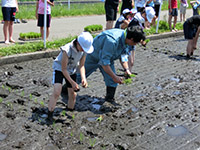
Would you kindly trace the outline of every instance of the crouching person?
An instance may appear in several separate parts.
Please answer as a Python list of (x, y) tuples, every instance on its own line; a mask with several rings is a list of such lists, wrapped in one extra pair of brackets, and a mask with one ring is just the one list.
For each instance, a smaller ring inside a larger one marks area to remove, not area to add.
[(93, 38), (90, 33), (86, 32), (82, 32), (76, 39), (69, 43), (61, 47), (61, 51), (53, 63), (53, 92), (50, 98), (48, 105), (48, 116), (47, 120), (49, 121), (53, 121), (53, 112), (56, 105), (56, 103), (61, 93), (62, 87), (63, 79), (65, 79), (67, 87), (68, 93), (68, 104), (67, 106), (69, 110), (73, 110), (75, 105), (77, 92), (79, 90), (79, 86), (76, 82), (76, 73), (78, 65), (79, 65), (80, 72), (81, 78), (81, 82), (83, 87), (87, 87), (87, 83), (85, 75), (85, 70), (84, 65), (86, 57), (86, 53), (88, 54), (93, 52), (93, 48), (92, 44), (93, 42)]
[(195, 49), (197, 49), (197, 43), (200, 31), (200, 16), (198, 15), (196, 15), (191, 17), (186, 20), (183, 26), (184, 30), (184, 35), (186, 40), (187, 38), (188, 42), (186, 50), (187, 54), (186, 57), (189, 58), (193, 55)]
[[(141, 27), (139, 26), (131, 26), (133, 27), (128, 27), (127, 30), (117, 29), (112, 29), (101, 32), (99, 35), (94, 38), (93, 46), (94, 48), (94, 52), (86, 56), (85, 66), (86, 76), (87, 77), (91, 74), (98, 68), (99, 68), (104, 78), (105, 83), (107, 88), (106, 91), (106, 95), (105, 100), (108, 101), (112, 102), (114, 99), (115, 92), (118, 84), (122, 84), (123, 82), (123, 78), (119, 76), (117, 76), (115, 70), (114, 65), (114, 61), (119, 59), (123, 54), (128, 54), (128, 50), (127, 47), (128, 45), (132, 46), (135, 45), (140, 42), (140, 41), (145, 39), (145, 35)], [(123, 62), (123, 66), (127, 71), (128, 75), (130, 72), (128, 69), (128, 62)], [(77, 77), (77, 82), (80, 83), (81, 76), (79, 74)]]

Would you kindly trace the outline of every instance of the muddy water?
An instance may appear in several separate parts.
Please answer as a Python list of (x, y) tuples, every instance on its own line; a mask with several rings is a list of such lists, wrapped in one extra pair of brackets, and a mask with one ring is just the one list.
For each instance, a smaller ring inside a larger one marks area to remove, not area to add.
[[(145, 150), (160, 149), (165, 150), (180, 149), (185, 150), (192, 149), (199, 149), (200, 133), (200, 89), (200, 51), (196, 49), (193, 59), (187, 60), (182, 53), (185, 53), (186, 43), (181, 36), (175, 38), (156, 40), (158, 41), (150, 41), (145, 49), (137, 45), (134, 67), (132, 71), (138, 74), (129, 85), (119, 85), (116, 92), (115, 103), (109, 103), (104, 101), (105, 91), (105, 85), (99, 69), (88, 78), (89, 88), (83, 89), (78, 93), (75, 111), (67, 111), (67, 96), (64, 92), (59, 99), (54, 114), (55, 122), (51, 125), (47, 125), (45, 122), (49, 97), (52, 91), (51, 81), (52, 71), (51, 67), (53, 58), (36, 60), (15, 64), (1, 66), (0, 71), (0, 97), (2, 100), (0, 104), (0, 149), (5, 150), (21, 149), (26, 150), (31, 149), (44, 150), (48, 149), (81, 150), (93, 149), (98, 150), (104, 149), (109, 150)], [(122, 69), (118, 61), (115, 62), (116, 70)], [(96, 119), (103, 116), (100, 120)]]

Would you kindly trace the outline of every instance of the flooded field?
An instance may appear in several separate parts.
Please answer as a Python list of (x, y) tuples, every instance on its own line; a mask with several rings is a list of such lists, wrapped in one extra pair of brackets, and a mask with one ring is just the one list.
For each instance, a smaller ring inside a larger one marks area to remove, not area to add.
[[(200, 149), (200, 52), (198, 48), (195, 52), (193, 59), (186, 59), (185, 52), (187, 42), (181, 37), (157, 40), (149, 42), (146, 48), (137, 46), (136, 51), (136, 57), (133, 72), (137, 74), (132, 80), (131, 84), (118, 85), (115, 103), (104, 102), (105, 92), (105, 87), (102, 76), (98, 70), (88, 78), (89, 87), (85, 89), (81, 88), (80, 92), (78, 92), (77, 102), (75, 107), (75, 111), (66, 111), (67, 99), (67, 95), (63, 92), (56, 106), (54, 113), (55, 122), (51, 125), (46, 125), (48, 98), (52, 91), (51, 79), (52, 75), (52, 64), (53, 58), (35, 60), (14, 64), (0, 66), (0, 150), (11, 150), (15, 149), (26, 150), (85, 150), (89, 149), (100, 150), (186, 150), (195, 150)], [(121, 71), (121, 66), (117, 60), (115, 64), (118, 75), (123, 73)]]

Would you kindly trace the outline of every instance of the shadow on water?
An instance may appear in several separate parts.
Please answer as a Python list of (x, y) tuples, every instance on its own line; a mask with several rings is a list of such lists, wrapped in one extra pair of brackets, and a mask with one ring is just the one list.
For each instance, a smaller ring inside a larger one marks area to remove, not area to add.
[(164, 129), (166, 129), (166, 133), (171, 136), (177, 136), (175, 137), (180, 136), (182, 136), (188, 133), (189, 132), (188, 129), (183, 126), (178, 126), (170, 127), (172, 126), (168, 126)]

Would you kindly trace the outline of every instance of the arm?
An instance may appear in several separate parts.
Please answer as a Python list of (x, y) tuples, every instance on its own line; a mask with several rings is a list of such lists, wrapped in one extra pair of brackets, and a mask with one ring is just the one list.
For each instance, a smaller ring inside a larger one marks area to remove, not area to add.
[(128, 62), (126, 61), (127, 62), (122, 62), (122, 66), (125, 71), (125, 74), (129, 76), (131, 75), (131, 73), (129, 69)]
[(87, 56), (83, 56), (80, 61), (79, 68), (80, 69), (81, 81), (83, 87), (87, 87), (88, 85), (85, 74), (85, 69), (84, 65), (86, 57)]
[(121, 25), (121, 29), (124, 29), (128, 27), (130, 20), (123, 20), (123, 23)]
[(115, 74), (112, 70), (109, 65), (102, 65), (102, 67), (107, 74), (112, 78), (115, 83), (117, 83), (122, 84), (123, 82), (123, 78), (116, 75)]
[(171, 1), (172, 0), (169, 0), (169, 8), (170, 14), (172, 12)]
[(65, 77), (70, 83), (72, 86), (72, 87), (75, 91), (79, 89), (79, 88), (78, 84), (74, 81), (73, 80), (70, 76), (66, 68), (67, 68), (68, 61), (68, 57), (66, 53), (66, 52), (63, 51), (62, 62), (61, 61), (62, 68), (62, 72)]
[(16, 1), (16, 12), (18, 12), (19, 11), (18, 2), (17, 0)]
[(132, 0), (132, 8), (133, 8), (135, 4), (134, 5), (134, 0)]
[(50, 0), (47, 0), (47, 3), (52, 6), (54, 6), (54, 1), (51, 2)]
[(37, 1), (36, 6), (36, 13), (35, 14), (37, 20), (38, 18), (38, 13), (39, 1)]

